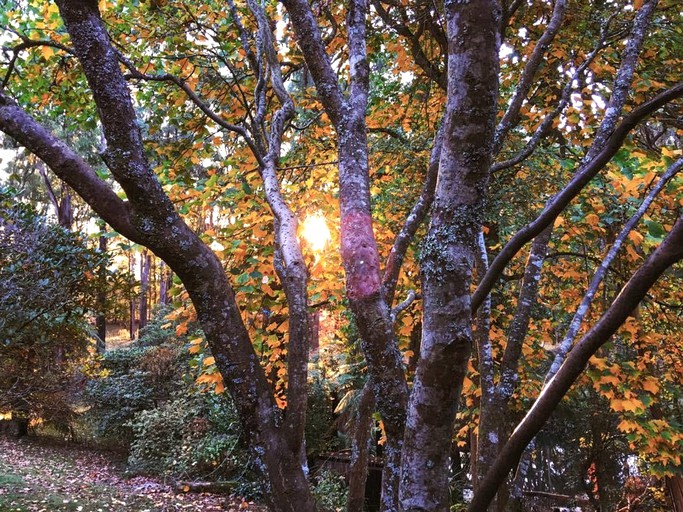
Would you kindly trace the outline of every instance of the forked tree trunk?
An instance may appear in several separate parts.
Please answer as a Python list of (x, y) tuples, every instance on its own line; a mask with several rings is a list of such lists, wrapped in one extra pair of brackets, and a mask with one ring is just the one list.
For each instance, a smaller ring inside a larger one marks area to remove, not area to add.
[(496, 0), (464, 3), (452, 2), (445, 4), (449, 43), (448, 76), (448, 95), (444, 120), (444, 139), (440, 160), (439, 173), (429, 232), (423, 246), (421, 266), (423, 305), (423, 331), (420, 355), (409, 405), (403, 451), (400, 496), (400, 508), (406, 512), (445, 511), (449, 510), (448, 479), (450, 445), (454, 420), (463, 380), (467, 370), (472, 344), (470, 286), (482, 221), (493, 137), (498, 88), (499, 31), (501, 10)]

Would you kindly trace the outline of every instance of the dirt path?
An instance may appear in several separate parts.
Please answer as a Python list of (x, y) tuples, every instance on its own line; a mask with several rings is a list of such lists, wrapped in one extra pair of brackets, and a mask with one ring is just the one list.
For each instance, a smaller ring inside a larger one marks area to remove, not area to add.
[(218, 511), (251, 512), (266, 512), (265, 508), (241, 499), (206, 493), (176, 493), (161, 481), (145, 477), (124, 478), (122, 465), (110, 459), (103, 453), (72, 446), (54, 446), (34, 440), (17, 440), (0, 437), (0, 512), (54, 512), (58, 511), (95, 512), (117, 511), (126, 512), (169, 512), (173, 511), (208, 512)]

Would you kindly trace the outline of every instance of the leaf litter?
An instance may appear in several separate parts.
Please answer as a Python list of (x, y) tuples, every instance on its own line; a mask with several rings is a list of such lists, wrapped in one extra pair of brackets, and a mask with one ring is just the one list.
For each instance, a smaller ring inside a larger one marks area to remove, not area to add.
[(142, 512), (174, 512), (178, 511), (197, 512), (227, 511), (232, 512), (266, 512), (265, 507), (238, 497), (207, 493), (178, 493), (171, 486), (159, 479), (143, 476), (127, 478), (124, 473), (124, 465), (117, 455), (70, 445), (66, 446), (56, 445), (33, 439), (16, 440), (0, 437), (0, 512), (107, 512), (111, 511)]

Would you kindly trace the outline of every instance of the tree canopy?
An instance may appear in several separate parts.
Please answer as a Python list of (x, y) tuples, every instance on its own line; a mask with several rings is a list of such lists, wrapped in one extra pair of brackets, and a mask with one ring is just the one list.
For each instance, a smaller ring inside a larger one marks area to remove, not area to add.
[[(167, 264), (185, 287), (173, 289), (176, 310), (169, 316), (181, 336), (196, 319), (203, 331), (189, 342), (189, 352), (208, 358), (202, 382), (230, 392), (257, 461), (270, 507), (276, 511), (316, 510), (306, 477), (305, 429), (310, 350), (324, 340), (357, 340), (365, 378), (352, 445), (351, 471), (365, 479), (370, 420), (361, 411), (378, 412), (384, 439), (382, 510), (445, 511), (450, 506), (449, 474), (458, 455), (467, 453), (474, 494), (469, 510), (506, 509), (532, 480), (531, 458), (553, 413), (569, 415), (564, 405), (589, 397), (611, 415), (603, 429), (623, 432), (627, 444), (663, 475), (680, 475), (681, 416), (681, 259), (683, 255), (681, 115), (683, 22), (676, 0), (591, 0), (446, 2), (359, 0), (345, 2), (229, 0), (222, 2), (69, 0), (42, 2), (5, 0), (0, 19), (3, 47), (0, 130), (41, 160), (119, 234), (148, 249)], [(598, 454), (598, 425), (579, 481), (607, 481), (608, 466)], [(364, 499), (351, 478), (349, 510)], [(594, 500), (614, 499), (596, 490)]]

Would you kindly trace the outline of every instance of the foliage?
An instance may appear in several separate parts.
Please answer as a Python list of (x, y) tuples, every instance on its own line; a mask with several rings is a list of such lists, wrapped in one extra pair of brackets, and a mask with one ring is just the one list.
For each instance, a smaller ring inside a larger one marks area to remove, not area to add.
[[(274, 418), (289, 417), (291, 349), (295, 341), (291, 291), (281, 261), (285, 237), (277, 235), (285, 217), (274, 211), (258, 150), (276, 146), (273, 160), (281, 199), (300, 221), (310, 213), (322, 213), (332, 229), (332, 242), (321, 250), (302, 240), (307, 281), (303, 284), (303, 313), (326, 313), (320, 325), (320, 359), (309, 365), (307, 446), (311, 456), (335, 445), (335, 420), (330, 406), (338, 402), (351, 407), (367, 367), (360, 360), (361, 338), (348, 310), (339, 248), (342, 209), (336, 208), (342, 194), (337, 163), (347, 140), (323, 107), (325, 88), (313, 88), (309, 58), (294, 42), (292, 16), (284, 16), (279, 3), (259, 3), (272, 26), (261, 26), (252, 4), (99, 2), (110, 39), (122, 55), (151, 182), (158, 183), (192, 233), (213, 250), (232, 286), (222, 310), (238, 311), (234, 321), (246, 329), (246, 343), (270, 387), (260, 395), (275, 395)], [(531, 252), (522, 248), (495, 278), (490, 312), (476, 325), (480, 351), (467, 369), (455, 441), (474, 454), (477, 435), (504, 443), (545, 385), (547, 374), (577, 311), (583, 311), (579, 329), (569, 337), (579, 340), (617, 301), (624, 286), (677, 223), (682, 203), (680, 175), (672, 180), (625, 239), (587, 307), (580, 306), (587, 287), (624, 224), (635, 212), (663, 170), (681, 156), (680, 100), (670, 102), (630, 132), (607, 165), (548, 223), (553, 230), (541, 256), (537, 291), (525, 295), (524, 274), (529, 267)], [(602, 135), (615, 132), (603, 122), (611, 112), (624, 119), (658, 93), (680, 82), (681, 12), (673, 0), (661, 0), (655, 10), (633, 75), (625, 76), (630, 89), (620, 92), (617, 77), (632, 37), (629, 30), (652, 1), (611, 0), (603, 2), (578, 1), (562, 18), (562, 35), (537, 46), (559, 2), (505, 2), (503, 45), (500, 52), (499, 122), (509, 107), (514, 115), (496, 150), (480, 148), (494, 162), (489, 176), (474, 188), (483, 191), (489, 183), (482, 223), (484, 252), (493, 259), (516, 233), (546, 210), (555, 195), (590, 161)], [(683, 439), (680, 376), (683, 361), (680, 264), (665, 272), (619, 331), (592, 358), (568, 401), (578, 413), (562, 406), (539, 438), (536, 461), (552, 474), (560, 454), (571, 456), (576, 465), (565, 473), (565, 481), (546, 490), (580, 492), (592, 465), (614, 502), (627, 473), (614, 465), (637, 452), (648, 472), (661, 475), (680, 472)], [(372, 245), (386, 261), (412, 206), (419, 199), (444, 106), (452, 103), (445, 86), (447, 44), (442, 7), (421, 2), (371, 2), (366, 27), (367, 54), (348, 63), (369, 61), (368, 103), (361, 132), (367, 136), (368, 185), (356, 200), (367, 195), (372, 207)], [(189, 305), (189, 291), (199, 298), (202, 286), (182, 288), (179, 280), (172, 291), (173, 309), (142, 332), (140, 341), (127, 351), (105, 354), (88, 389), (104, 432), (132, 444), (136, 464), (162, 471), (190, 471), (226, 448), (218, 432), (195, 460), (178, 450), (186, 443), (204, 446), (185, 427), (213, 410), (193, 386), (221, 394), (226, 386), (236, 392), (246, 383), (230, 378), (232, 368), (249, 358), (215, 356), (208, 349), (212, 341), (198, 330), (196, 311)], [(111, 180), (117, 168), (109, 162), (105, 169), (96, 151), (96, 106), (54, 4), (10, 2), (12, 8), (0, 13), (0, 24), (7, 39), (6, 82), (3, 86), (22, 107), (55, 128), (62, 122), (64, 138), (87, 155), (101, 178)], [(348, 4), (313, 2), (341, 96), (353, 89), (353, 70), (345, 60), (362, 45), (348, 43), (352, 18), (346, 16)], [(390, 318), (393, 324), (382, 330), (374, 320), (365, 334), (386, 333), (387, 347), (396, 353), (381, 361), (394, 363), (403, 378), (403, 363), (415, 362), (423, 332), (424, 295)], [(424, 243), (425, 225), (417, 228), (406, 250), (394, 300), (382, 308), (388, 318), (394, 305), (422, 287), (429, 244)], [(132, 196), (130, 169), (120, 170), (117, 179), (127, 190), (110, 189), (130, 202), (117, 213), (125, 217), (130, 210), (135, 235), (155, 227), (141, 213), (149, 203)], [(283, 75), (295, 116), (287, 119), (279, 141), (271, 137), (282, 92), (267, 81), (274, 61)], [(499, 372), (514, 353), (514, 331), (524, 304), (530, 304), (509, 386), (503, 389)], [(496, 385), (503, 399), (493, 409), (501, 415), (488, 433), (481, 421)], [(463, 289), (473, 289), (487, 272), (467, 258)], [(276, 58), (263, 60), (263, 31), (276, 38)], [(159, 241), (169, 233), (155, 234), (147, 242), (175, 255), (177, 266), (187, 261)], [(503, 165), (521, 153), (539, 133), (539, 145), (515, 164)], [(233, 340), (237, 329), (214, 338), (214, 350)], [(59, 290), (38, 290), (37, 297), (59, 297)], [(607, 107), (613, 95), (626, 98), (624, 105)], [(538, 67), (530, 66), (536, 48), (542, 48)], [(201, 318), (203, 326), (215, 328), (215, 318)], [(523, 95), (516, 111), (511, 102), (520, 91)], [(364, 262), (345, 262), (348, 273)], [(409, 364), (404, 384), (416, 377)], [(393, 388), (378, 393), (378, 405)], [(494, 369), (488, 384), (485, 365)], [(58, 315), (60, 322), (80, 315)], [(541, 486), (538, 474), (527, 480)]]
[(117, 442), (129, 450), (129, 468), (131, 472), (170, 476), (176, 478), (208, 478), (216, 480), (235, 480), (235, 488), (245, 496), (253, 496), (255, 492), (250, 466), (250, 461), (233, 404), (225, 394), (206, 393), (194, 383), (197, 366), (189, 366), (194, 359), (185, 349), (186, 336), (175, 336), (175, 329), (169, 328), (165, 314), (161, 310), (142, 332), (139, 339), (127, 348), (105, 352), (87, 387), (87, 401), (93, 406), (89, 413), (98, 423), (98, 435)]
[(0, 192), (0, 391), (0, 411), (13, 411), (20, 417), (42, 418), (66, 426), (70, 420), (73, 398), (70, 386), (77, 383), (79, 363), (87, 357), (91, 342), (88, 318), (93, 306), (93, 300), (96, 290), (91, 279), (101, 257), (88, 248), (82, 238), (54, 224), (27, 205), (18, 201), (13, 190), (2, 188)]
[(346, 511), (346, 503), (348, 490), (343, 477), (331, 471), (323, 470), (314, 477), (313, 493), (316, 503), (319, 508), (320, 512), (342, 512)]
[(240, 441), (240, 428), (233, 406), (225, 395), (215, 396), (203, 394), (169, 401), (156, 408), (141, 411), (129, 422), (133, 435), (128, 462), (130, 471), (179, 477), (204, 478), (210, 475), (212, 479), (250, 480), (247, 450)]

